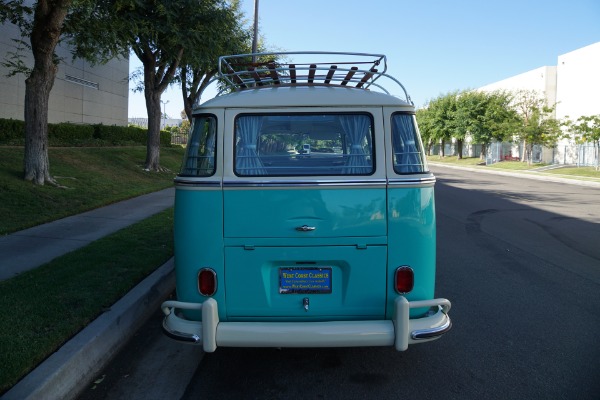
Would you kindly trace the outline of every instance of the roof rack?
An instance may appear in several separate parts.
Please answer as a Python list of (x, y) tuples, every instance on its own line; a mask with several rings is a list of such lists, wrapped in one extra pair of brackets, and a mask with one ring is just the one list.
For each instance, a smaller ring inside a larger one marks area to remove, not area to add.
[[(338, 86), (351, 87), (368, 90), (377, 90), (387, 94), (391, 94), (379, 79), (385, 78), (400, 86), (407, 102), (412, 103), (406, 90), (400, 82), (391, 76), (386, 74), (387, 68), (387, 60), (385, 55), (362, 53), (326, 52), (307, 51), (298, 52), (253, 53), (223, 56), (219, 58), (218, 72), (220, 80), (226, 84), (222, 91), (229, 89), (235, 91), (275, 86)], [(331, 59), (335, 57), (344, 59), (336, 62)]]

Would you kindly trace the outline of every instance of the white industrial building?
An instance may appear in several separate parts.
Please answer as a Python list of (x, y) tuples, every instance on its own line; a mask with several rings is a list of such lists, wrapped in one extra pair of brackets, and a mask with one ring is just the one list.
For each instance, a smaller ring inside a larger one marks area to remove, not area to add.
[[(600, 41), (590, 45), (559, 56), (556, 66), (545, 66), (487, 85), (478, 89), (483, 91), (506, 90), (534, 90), (545, 97), (549, 105), (556, 104), (555, 116), (558, 120), (567, 118), (574, 121), (581, 116), (600, 115), (600, 99), (598, 95), (600, 91)], [(541, 160), (548, 163), (593, 165), (593, 145), (587, 145), (577, 146), (571, 139), (564, 139), (553, 149), (544, 149), (539, 153)]]
[[(61, 59), (54, 85), (50, 93), (48, 119), (50, 123), (67, 122), (89, 124), (97, 124), (126, 126), (128, 122), (128, 91), (129, 59), (114, 59), (105, 64), (92, 66), (83, 60), (73, 60), (68, 47), (59, 45), (55, 51)], [(25, 77), (22, 73), (8, 78), (9, 69), (0, 64), (0, 118), (24, 120)], [(20, 30), (9, 22), (0, 26), (0, 56), (4, 62), (7, 54), (18, 51), (16, 42), (12, 39), (20, 39)], [(23, 60), (28, 67), (33, 67), (33, 57), (30, 50), (22, 49)]]

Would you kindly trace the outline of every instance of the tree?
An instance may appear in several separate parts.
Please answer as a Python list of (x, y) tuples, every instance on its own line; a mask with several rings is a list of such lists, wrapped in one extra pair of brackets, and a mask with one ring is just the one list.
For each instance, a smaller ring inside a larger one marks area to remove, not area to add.
[[(223, 20), (222, 15), (231, 13), (231, 6), (226, 0), (150, 0), (146, 1), (128, 0), (100, 0), (93, 18), (88, 19), (88, 36), (78, 35), (76, 42), (84, 55), (97, 50), (94, 32), (101, 32), (111, 39), (108, 41), (121, 51), (130, 50), (142, 63), (142, 77), (135, 90), (143, 91), (148, 115), (148, 128), (147, 151), (145, 165), (146, 170), (160, 171), (160, 139), (161, 97), (164, 92), (176, 79), (176, 74), (185, 56), (187, 60), (199, 59), (207, 61), (208, 57), (194, 55), (210, 54), (211, 49), (220, 39)], [(139, 73), (133, 79), (139, 78)]]
[(600, 113), (599, 115), (587, 116), (582, 116), (578, 118), (576, 122), (570, 121), (566, 121), (565, 124), (570, 132), (573, 134), (577, 142), (582, 143), (593, 143), (595, 156), (595, 169), (600, 171)]
[(185, 114), (191, 122), (192, 107), (199, 102), (203, 92), (218, 72), (218, 57), (224, 55), (245, 53), (251, 48), (251, 31), (243, 26), (243, 14), (240, 10), (239, 0), (234, 0), (229, 7), (216, 8), (211, 17), (212, 23), (220, 29), (209, 32), (210, 37), (205, 37), (205, 41), (211, 43), (210, 47), (206, 47), (199, 51), (189, 51), (184, 53), (179, 72), (179, 80), (181, 85)]
[(458, 159), (462, 159), (463, 147), (464, 141), (468, 135), (475, 129), (485, 111), (485, 102), (484, 97), (479, 92), (465, 91), (466, 92), (459, 93), (456, 98), (456, 111), (454, 115), (455, 121), (455, 130), (453, 136), (456, 140), (457, 146)]
[(58, 185), (51, 176), (48, 154), (48, 105), (50, 93), (54, 83), (60, 59), (55, 54), (56, 47), (62, 40), (71, 45), (71, 51), (75, 59), (79, 51), (74, 45), (74, 41), (80, 34), (94, 37), (92, 49), (85, 58), (93, 63), (106, 61), (117, 54), (106, 32), (89, 30), (88, 22), (101, 2), (100, 0), (39, 0), (31, 7), (23, 5), (24, 0), (14, 0), (0, 2), (0, 22), (10, 21), (20, 29), (22, 38), (29, 38), (29, 44), (20, 40), (16, 40), (32, 52), (34, 63), (32, 68), (27, 67), (18, 53), (7, 54), (9, 59), (3, 64), (11, 68), (10, 74), (23, 73), (27, 76), (26, 83), (24, 107), (25, 133), (24, 162), (24, 179), (40, 185), (47, 183)]
[(444, 157), (445, 143), (451, 140), (457, 129), (456, 116), (457, 105), (456, 100), (458, 92), (452, 92), (441, 96), (440, 96), (429, 103), (429, 111), (432, 113), (431, 124), (432, 137), (441, 144), (440, 153), (440, 157)]
[(421, 137), (425, 147), (426, 154), (430, 155), (433, 146), (435, 142), (433, 123), (433, 113), (427, 108), (421, 108), (416, 111), (416, 117)]
[(22, 36), (30, 38), (30, 47), (34, 60), (33, 68), (19, 71), (26, 73), (24, 110), (25, 130), (24, 163), (24, 179), (40, 185), (47, 183), (57, 184), (50, 174), (48, 151), (48, 101), (58, 68), (55, 53), (55, 49), (61, 38), (62, 29), (72, 0), (39, 1), (32, 7), (23, 6), (23, 1), (2, 1), (1, 5), (0, 18), (2, 23), (8, 20), (15, 24), (20, 28)]
[(553, 116), (556, 105), (549, 106), (544, 99), (540, 98), (535, 91), (520, 90), (516, 94), (513, 103), (513, 107), (518, 115), (516, 137), (523, 142), (524, 153), (521, 162), (526, 160), (530, 165), (532, 161), (533, 145), (554, 146), (562, 136), (561, 123), (556, 119)]
[(480, 105), (476, 106), (484, 112), (477, 114), (477, 117), (470, 126), (470, 132), (474, 142), (482, 145), (480, 156), (482, 160), (487, 154), (487, 150), (493, 141), (503, 141), (510, 137), (515, 130), (514, 126), (517, 120), (516, 112), (510, 106), (512, 97), (509, 92), (497, 91), (492, 93), (478, 92), (475, 96), (476, 102)]

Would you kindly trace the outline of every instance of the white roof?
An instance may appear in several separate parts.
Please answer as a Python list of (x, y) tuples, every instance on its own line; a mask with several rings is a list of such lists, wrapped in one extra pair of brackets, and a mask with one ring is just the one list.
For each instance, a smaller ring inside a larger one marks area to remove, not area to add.
[(349, 107), (374, 106), (390, 106), (406, 108), (414, 110), (414, 106), (404, 100), (394, 96), (379, 92), (358, 88), (338, 86), (298, 86), (273, 85), (254, 89), (247, 89), (219, 96), (205, 102), (194, 109), (199, 111), (203, 108), (258, 108), (281, 107)]

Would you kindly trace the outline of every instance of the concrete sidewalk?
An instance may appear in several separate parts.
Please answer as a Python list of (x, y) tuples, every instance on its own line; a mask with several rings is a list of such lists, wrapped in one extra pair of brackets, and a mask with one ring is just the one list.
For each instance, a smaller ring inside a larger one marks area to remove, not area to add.
[[(99, 317), (64, 345), (1, 397), (4, 399), (74, 399), (94, 377), (105, 366), (152, 313), (156, 312), (162, 301), (174, 290), (175, 284), (173, 258), (148, 277)], [(44, 264), (57, 257), (79, 248), (173, 206), (174, 200), (174, 188), (169, 188), (83, 213), (12, 234), (0, 238), (0, 280), (7, 279)]]
[(151, 216), (172, 206), (174, 202), (174, 188), (164, 190), (137, 197), (66, 218), (0, 237), (0, 281), (5, 280), (46, 263), (57, 257), (89, 244), (94, 241)]

